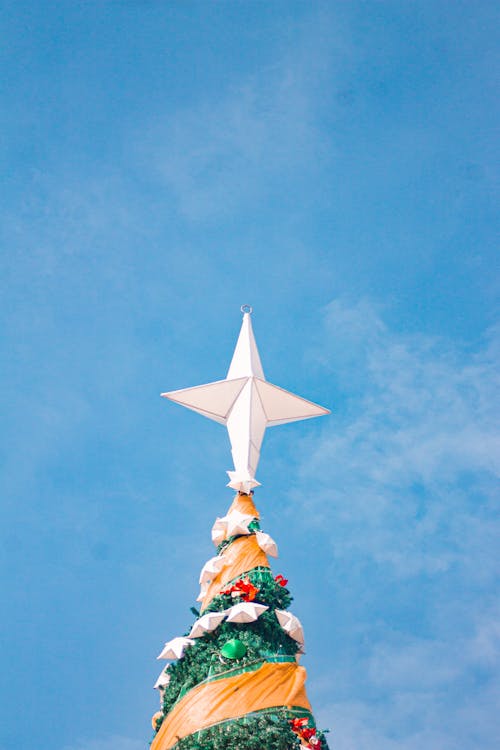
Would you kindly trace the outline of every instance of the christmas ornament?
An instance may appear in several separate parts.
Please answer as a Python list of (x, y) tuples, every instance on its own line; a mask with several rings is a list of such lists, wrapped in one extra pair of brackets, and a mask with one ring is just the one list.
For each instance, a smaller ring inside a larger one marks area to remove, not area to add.
[(297, 732), (301, 731), (307, 726), (309, 722), (309, 718), (307, 717), (302, 717), (300, 718), (295, 718), (290, 721), (290, 724), (293, 730)]
[(303, 717), (301, 718), (295, 718), (290, 721), (291, 728), (297, 735), (301, 741), (301, 747), (308, 748), (315, 750), (319, 750), (321, 747), (321, 742), (317, 736), (317, 730), (313, 727), (309, 727), (309, 717)]
[(276, 583), (282, 587), (286, 587), (286, 586), (288, 583), (288, 579), (285, 578), (280, 574), (275, 577), (275, 579)]
[(246, 653), (247, 649), (243, 642), (237, 639), (231, 639), (225, 643), (221, 650), (221, 653), (223, 657), (231, 659), (239, 659), (243, 657)]
[(248, 577), (244, 578), (239, 580), (233, 584), (221, 591), (221, 594), (226, 595), (230, 595), (233, 597), (238, 597), (244, 601), (253, 601), (260, 590), (252, 584)]

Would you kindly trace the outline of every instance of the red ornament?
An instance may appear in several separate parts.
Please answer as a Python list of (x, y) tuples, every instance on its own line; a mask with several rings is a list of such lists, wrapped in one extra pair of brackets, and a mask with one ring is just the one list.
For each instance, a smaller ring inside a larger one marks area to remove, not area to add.
[(301, 734), (302, 738), (308, 741), (315, 737), (316, 733), (316, 729), (312, 728), (303, 728)]
[(289, 580), (285, 578), (280, 574), (275, 577), (274, 581), (280, 585), (280, 586), (284, 587), (287, 585), (288, 581)]
[(309, 719), (307, 717), (304, 717), (300, 718), (295, 718), (292, 720), (290, 720), (291, 727), (293, 731), (297, 732), (301, 732), (303, 729), (308, 723)]
[(249, 602), (254, 600), (259, 591), (259, 589), (253, 585), (248, 577), (241, 579), (225, 589), (221, 591), (221, 594), (230, 595), (234, 597), (238, 597), (243, 601)]
[(321, 750), (321, 742), (316, 735), (317, 729), (309, 727), (308, 728), (309, 720), (306, 716), (301, 718), (296, 718), (290, 721), (292, 730), (296, 733), (299, 738), (307, 743), (307, 747), (311, 748), (311, 750)]

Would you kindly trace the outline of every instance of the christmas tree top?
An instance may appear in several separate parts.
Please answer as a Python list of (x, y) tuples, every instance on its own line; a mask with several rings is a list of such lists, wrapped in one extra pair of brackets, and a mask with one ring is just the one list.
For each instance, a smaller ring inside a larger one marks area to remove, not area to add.
[(228, 427), (235, 469), (229, 472), (229, 485), (238, 491), (226, 515), (215, 520), (211, 537), (218, 553), (205, 563), (200, 574), (199, 610), (191, 608), (196, 619), (184, 635), (175, 637), (166, 643), (158, 657), (172, 662), (161, 673), (155, 685), (161, 696), (161, 710), (153, 716), (154, 735), (150, 750), (294, 750), (298, 748), (324, 750), (328, 747), (323, 733), (317, 729), (305, 689), (306, 671), (298, 662), (304, 650), (304, 635), (300, 621), (289, 609), (292, 599), (283, 575), (272, 575), (268, 556), (278, 557), (277, 543), (260, 527), (260, 516), (254, 504), (252, 488), (258, 485), (255, 474), (266, 427), (326, 414), (327, 410), (269, 383), (265, 379), (251, 324), (251, 308), (244, 306), (242, 327), (226, 380), (169, 393), (161, 394)]

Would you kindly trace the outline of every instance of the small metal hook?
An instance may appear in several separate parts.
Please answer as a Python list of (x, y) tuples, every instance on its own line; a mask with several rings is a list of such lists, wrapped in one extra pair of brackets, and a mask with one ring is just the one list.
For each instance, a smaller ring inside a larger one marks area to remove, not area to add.
[(249, 305), (247, 304), (243, 304), (240, 309), (242, 313), (247, 314), (252, 314), (253, 310), (253, 308)]

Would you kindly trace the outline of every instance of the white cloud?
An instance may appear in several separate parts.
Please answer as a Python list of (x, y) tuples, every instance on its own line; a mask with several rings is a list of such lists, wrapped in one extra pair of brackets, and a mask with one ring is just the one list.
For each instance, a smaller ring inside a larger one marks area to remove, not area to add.
[[(473, 750), (494, 750), (497, 746), (494, 722), (494, 694), (486, 690), (476, 704), (458, 706), (450, 713), (443, 715), (442, 696), (430, 693), (423, 695), (408, 693), (396, 695), (391, 705), (359, 702), (342, 702), (330, 705), (322, 715), (331, 717), (332, 734), (329, 739), (331, 747), (337, 750), (420, 750), (423, 746), (429, 750), (462, 750), (467, 747)], [(401, 728), (404, 720), (412, 729)]]
[(137, 139), (144, 169), (154, 172), (161, 183), (171, 190), (182, 213), (189, 219), (202, 220), (244, 208), (249, 211), (249, 202), (262, 201), (277, 190), (286, 192), (291, 189), (290, 173), (301, 168), (301, 183), (331, 157), (332, 149), (319, 125), (319, 116), (329, 92), (333, 91), (338, 74), (332, 65), (335, 58), (337, 70), (354, 54), (341, 30), (342, 21), (337, 20), (338, 35), (333, 36), (325, 17), (332, 15), (332, 10), (320, 8), (311, 18), (294, 43), (282, 49), (277, 63), (263, 65), (252, 73), (235, 78), (228, 71), (228, 82), (217, 99), (210, 93), (180, 110), (158, 115), (156, 125), (146, 124)]
[[(496, 720), (496, 708), (499, 689), (498, 671), (500, 651), (498, 647), (498, 620), (481, 623), (469, 639), (444, 641), (397, 637), (396, 642), (376, 644), (365, 664), (365, 678), (357, 699), (326, 703), (316, 712), (319, 725), (332, 728), (332, 746), (337, 750), (417, 750), (424, 746), (430, 750), (460, 750), (464, 747), (485, 750), (494, 750), (498, 741), (498, 728)], [(486, 655), (478, 653), (485, 635), (487, 643)]]
[(368, 664), (368, 675), (372, 684), (386, 688), (395, 689), (408, 689), (410, 681), (414, 692), (423, 692), (451, 682), (458, 676), (460, 669), (451, 645), (437, 640), (428, 640), (414, 638), (395, 643), (387, 641), (374, 645)]
[(492, 330), (479, 349), (472, 352), (452, 347), (445, 341), (418, 336), (391, 333), (373, 308), (365, 302), (350, 306), (335, 300), (326, 310), (324, 341), (318, 356), (331, 370), (346, 404), (344, 412), (331, 417), (319, 446), (301, 445), (298, 450), (308, 459), (299, 465), (302, 483), (328, 488), (329, 505), (309, 499), (307, 507), (322, 525), (326, 517), (343, 531), (335, 536), (335, 554), (342, 557), (347, 549), (354, 549), (378, 563), (391, 565), (399, 576), (443, 570), (471, 555), (470, 575), (479, 576), (492, 573), (491, 544), (483, 544), (494, 532), (494, 484), (500, 472), (500, 437), (498, 429), (498, 378), (496, 364), (497, 332)]
[(303, 164), (311, 156), (309, 144), (317, 141), (311, 132), (313, 127), (308, 120), (307, 104), (291, 84), (287, 97), (284, 83), (263, 95), (261, 89), (250, 84), (233, 91), (214, 107), (213, 102), (200, 103), (190, 109), (176, 112), (173, 117), (164, 118), (146, 135), (149, 143), (151, 164), (160, 180), (173, 192), (182, 213), (190, 219), (204, 219), (214, 214), (218, 216), (239, 207), (243, 201), (255, 199), (257, 190), (262, 192), (262, 183), (279, 166), (286, 170), (290, 153), (294, 154), (295, 164), (300, 160)]
[[(340, 406), (324, 426), (324, 438), (318, 446), (308, 440), (297, 447), (297, 459), (301, 480), (294, 497), (294, 515), (301, 504), (305, 522), (321, 535), (330, 552), (332, 589), (337, 595), (352, 587), (351, 603), (370, 595), (374, 601), (373, 607), (359, 606), (349, 639), (339, 633), (350, 657), (334, 667), (324, 665), (329, 675), (314, 683), (319, 697), (317, 715), (320, 726), (331, 726), (334, 750), (460, 750), (465, 747), (492, 750), (498, 740), (494, 708), (500, 662), (500, 617), (495, 599), (498, 526), (496, 504), (499, 467), (498, 394), (498, 330), (491, 330), (473, 347), (438, 339), (390, 331), (377, 310), (365, 301), (352, 305), (336, 300), (327, 307), (321, 345), (315, 355), (331, 373)], [(367, 570), (374, 577), (366, 584)]]

